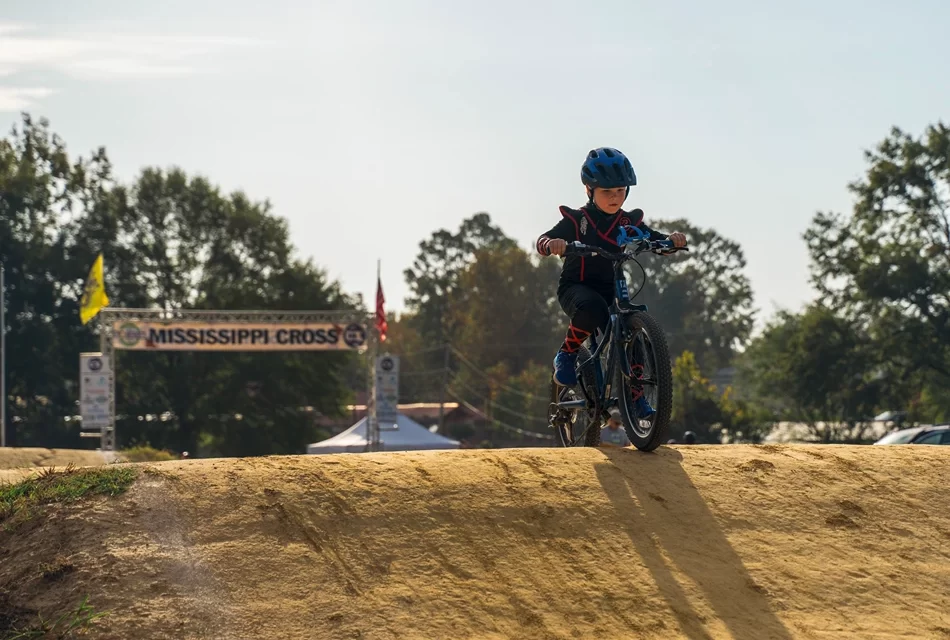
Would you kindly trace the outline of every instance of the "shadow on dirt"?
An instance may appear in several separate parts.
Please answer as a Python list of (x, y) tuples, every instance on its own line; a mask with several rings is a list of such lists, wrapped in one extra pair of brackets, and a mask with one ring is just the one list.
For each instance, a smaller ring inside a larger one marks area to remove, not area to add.
[(725, 536), (703, 497), (692, 483), (681, 464), (682, 455), (674, 449), (662, 448), (651, 454), (645, 454), (632, 449), (604, 448), (602, 452), (608, 461), (595, 464), (595, 472), (607, 496), (617, 511), (624, 530), (651, 574), (659, 591), (669, 604), (684, 634), (698, 640), (708, 640), (712, 637), (704, 624), (704, 620), (675, 574), (683, 574), (700, 589), (702, 598), (737, 640), (791, 639), (791, 635), (773, 611), (765, 589), (755, 582)]

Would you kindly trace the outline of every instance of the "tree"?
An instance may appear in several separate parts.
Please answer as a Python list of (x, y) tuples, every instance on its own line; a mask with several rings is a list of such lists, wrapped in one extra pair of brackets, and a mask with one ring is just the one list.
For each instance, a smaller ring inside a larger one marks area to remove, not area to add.
[[(547, 417), (551, 379), (551, 366), (530, 362), (517, 375), (494, 378), (490, 390), (492, 402), (489, 407), (499, 439), (531, 445), (545, 444), (545, 440), (528, 434), (536, 433), (550, 436), (552, 432), (547, 425)], [(513, 429), (519, 429), (529, 433), (520, 433)]]
[(427, 402), (437, 401), (448, 376), (445, 364), (447, 345), (430, 343), (424, 340), (417, 328), (419, 323), (413, 314), (405, 313), (398, 315), (391, 313), (387, 315), (388, 327), (387, 341), (382, 349), (400, 358), (400, 403)]
[(743, 385), (761, 405), (771, 411), (775, 418), (804, 423), (815, 438), (824, 441), (861, 441), (867, 436), (869, 424), (892, 382), (881, 364), (881, 354), (869, 335), (858, 323), (842, 317), (825, 307), (815, 304), (800, 314), (783, 312), (768, 324), (764, 332), (750, 343), (740, 362), (739, 373)]
[(556, 261), (534, 256), (517, 247), (494, 247), (476, 251), (471, 262), (460, 274), (457, 288), (450, 298), (449, 316), (451, 325), (455, 326), (453, 392), (472, 404), (483, 408), (493, 421), (494, 428), (493, 440), (538, 444), (540, 440), (516, 431), (547, 432), (546, 421), (552, 370), (550, 363), (564, 335), (566, 319), (556, 300), (559, 266)]
[(739, 244), (722, 236), (713, 229), (699, 228), (682, 219), (668, 221), (660, 220), (650, 224), (658, 229), (683, 231), (688, 237), (690, 250), (667, 256), (643, 254), (637, 259), (643, 267), (643, 272), (632, 262), (627, 265), (631, 295), (637, 294), (636, 302), (645, 303), (667, 332), (672, 354), (691, 351), (701, 369), (712, 371), (729, 365), (736, 350), (748, 341), (754, 321), (753, 295), (750, 282), (745, 272), (746, 260)]
[(721, 441), (718, 426), (722, 419), (722, 413), (719, 407), (717, 389), (702, 374), (693, 353), (685, 350), (675, 361), (673, 369), (673, 379), (674, 399), (669, 431), (671, 437), (681, 440), (688, 429), (696, 433), (699, 443), (713, 443)]
[[(15, 414), (13, 441), (17, 445), (78, 446), (78, 429), (64, 420), (76, 413), (78, 352), (98, 349), (98, 321), (82, 326), (78, 320), (78, 303), (87, 271), (99, 251), (106, 256), (105, 278), (112, 305), (124, 307), (231, 309), (354, 309), (357, 302), (315, 266), (294, 257), (285, 222), (271, 214), (269, 205), (250, 202), (242, 193), (224, 195), (202, 178), (190, 178), (179, 170), (146, 169), (130, 188), (114, 182), (104, 149), (71, 164), (61, 139), (50, 133), (48, 123), (24, 116), (22, 126), (0, 143), (0, 256), (8, 270), (10, 414)], [(118, 356), (117, 405), (121, 416), (118, 433), (121, 444), (147, 441), (159, 447), (194, 450), (199, 441), (227, 454), (299, 452), (316, 432), (308, 415), (297, 408), (311, 405), (326, 414), (340, 413), (349, 393), (357, 358), (345, 353), (316, 354), (148, 353), (123, 352)], [(138, 419), (147, 415), (165, 417), (155, 421)]]
[(51, 132), (45, 119), (37, 122), (25, 114), (20, 127), (14, 127), (8, 138), (0, 140), (0, 259), (6, 267), (7, 339), (7, 427), (11, 444), (22, 446), (54, 443), (60, 446), (79, 446), (78, 431), (65, 420), (76, 413), (77, 373), (78, 353), (91, 341), (91, 330), (78, 322), (78, 306), (82, 280), (91, 265), (96, 247), (90, 245), (84, 252), (76, 251), (71, 227), (65, 223), (87, 213), (98, 196), (110, 187), (110, 167), (102, 149), (89, 159), (70, 163), (63, 141)]
[(939, 379), (933, 379), (938, 376), (930, 376), (921, 383), (920, 393), (915, 396), (911, 395), (908, 418), (914, 422), (943, 423), (950, 422), (950, 386), (942, 384)]
[(551, 360), (564, 334), (566, 319), (557, 302), (557, 263), (530, 255), (519, 247), (495, 247), (476, 250), (470, 263), (458, 276), (458, 286), (450, 295), (447, 317), (454, 328), (454, 345), (484, 370), (503, 362), (511, 372), (521, 372), (531, 362), (546, 362)]
[(944, 389), (950, 384), (950, 128), (940, 123), (929, 127), (918, 140), (897, 128), (873, 150), (865, 153), (869, 165), (866, 176), (848, 187), (857, 198), (850, 216), (818, 212), (805, 236), (812, 261), (812, 282), (828, 305), (867, 330), (893, 366), (909, 378), (921, 370), (929, 371)]
[(492, 224), (489, 214), (482, 212), (464, 220), (455, 234), (443, 229), (434, 232), (430, 238), (420, 243), (420, 250), (412, 266), (404, 271), (410, 293), (406, 300), (407, 309), (414, 315), (418, 331), (426, 338), (441, 343), (453, 338), (453, 329), (448, 323), (448, 304), (450, 297), (456, 290), (461, 272), (472, 260), (476, 251), (485, 248), (503, 249), (517, 246), (515, 241), (505, 235), (500, 228)]
[(745, 442), (758, 443), (767, 436), (773, 425), (772, 415), (759, 403), (747, 398), (730, 385), (724, 389), (718, 401), (721, 416), (720, 433), (723, 442)]
[[(213, 309), (353, 309), (356, 303), (310, 263), (294, 259), (286, 222), (271, 215), (268, 204), (251, 203), (241, 192), (225, 196), (202, 178), (190, 178), (177, 168), (166, 172), (151, 168), (144, 171), (130, 190), (117, 190), (115, 200), (120, 231), (113, 240), (117, 255), (131, 257), (125, 263), (134, 282), (118, 283), (116, 301), (122, 306), (126, 291), (134, 291), (133, 300), (145, 306), (172, 310), (182, 308)], [(246, 354), (173, 352), (120, 354), (117, 392), (124, 408), (135, 414), (171, 412), (174, 424), (165, 426), (166, 434), (150, 434), (174, 449), (196, 449), (200, 438), (223, 454), (299, 452), (315, 433), (308, 416), (297, 407), (312, 406), (325, 415), (339, 414), (341, 401), (349, 397), (346, 368), (353, 366), (353, 356), (340, 353), (315, 354), (293, 353)]]

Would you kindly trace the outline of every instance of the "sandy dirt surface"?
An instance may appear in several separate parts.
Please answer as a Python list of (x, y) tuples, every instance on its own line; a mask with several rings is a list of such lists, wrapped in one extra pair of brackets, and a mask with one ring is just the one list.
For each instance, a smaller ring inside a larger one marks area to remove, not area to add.
[[(42, 518), (14, 532), (0, 532), (0, 589), (12, 611), (54, 614), (86, 595), (94, 608), (111, 612), (95, 624), (89, 638), (454, 638), (658, 638), (817, 639), (950, 638), (950, 447), (759, 446), (663, 447), (652, 455), (611, 447), (584, 450), (524, 449), (180, 461), (150, 464), (125, 496), (50, 508)], [(51, 564), (67, 568), (52, 578), (37, 568)]]
[(15, 482), (43, 468), (52, 467), (62, 468), (70, 464), (77, 466), (91, 466), (104, 464), (107, 460), (102, 453), (90, 450), (32, 448), (17, 448), (5, 447), (0, 449), (0, 485), (4, 482)]

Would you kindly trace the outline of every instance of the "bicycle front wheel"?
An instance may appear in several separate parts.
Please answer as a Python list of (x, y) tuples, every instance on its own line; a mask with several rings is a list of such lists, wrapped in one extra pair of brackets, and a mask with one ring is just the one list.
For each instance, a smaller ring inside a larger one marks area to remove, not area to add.
[[(625, 431), (631, 443), (639, 450), (652, 451), (665, 441), (672, 410), (672, 371), (668, 345), (665, 334), (657, 321), (646, 312), (638, 312), (627, 316), (624, 334), (621, 341), (629, 367), (625, 372), (620, 365), (614, 367), (614, 386), (618, 395), (618, 405)], [(641, 394), (656, 412), (646, 419), (639, 417), (636, 401)]]

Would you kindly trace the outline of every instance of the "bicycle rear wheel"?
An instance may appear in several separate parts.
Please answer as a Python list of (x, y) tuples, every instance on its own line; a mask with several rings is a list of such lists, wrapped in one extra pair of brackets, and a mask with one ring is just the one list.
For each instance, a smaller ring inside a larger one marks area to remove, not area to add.
[[(672, 371), (668, 345), (665, 334), (657, 321), (645, 311), (628, 315), (622, 343), (630, 369), (624, 372), (620, 366), (614, 368), (614, 386), (618, 394), (618, 405), (625, 431), (631, 443), (639, 450), (652, 451), (665, 441), (672, 410)], [(650, 419), (639, 419), (634, 401), (641, 393), (656, 411)]]
[[(551, 407), (549, 418), (550, 425), (554, 430), (558, 446), (565, 447), (575, 446), (574, 441), (584, 432), (583, 446), (596, 447), (600, 444), (600, 425), (595, 425), (588, 428), (591, 423), (588, 409), (571, 410), (557, 409), (555, 404), (561, 402), (585, 399), (579, 385), (571, 387), (563, 387), (554, 382), (552, 375), (551, 388)], [(592, 362), (586, 367), (577, 370), (578, 381), (582, 381), (589, 394), (597, 392), (596, 376)], [(578, 366), (589, 359), (591, 354), (588, 349), (582, 346), (578, 352), (577, 360)]]

